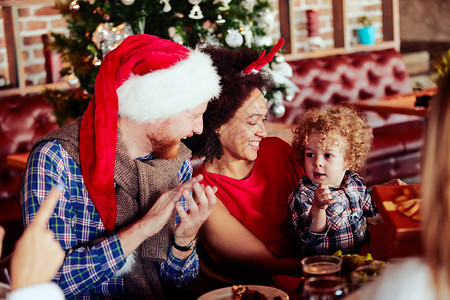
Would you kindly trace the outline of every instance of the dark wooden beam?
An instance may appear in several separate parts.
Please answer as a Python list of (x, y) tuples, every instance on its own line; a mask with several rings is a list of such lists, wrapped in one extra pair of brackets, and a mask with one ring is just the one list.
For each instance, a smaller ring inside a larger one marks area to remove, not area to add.
[(333, 0), (333, 17), (334, 39), (334, 47), (337, 48), (345, 47), (345, 28), (344, 23), (345, 25), (344, 14), (344, 0)]
[(9, 76), (10, 84), (15, 87), (19, 86), (18, 85), (18, 76), (16, 52), (15, 37), (15, 27), (13, 13), (13, 7), (4, 6), (2, 9), (4, 24), (5, 39), (6, 49), (8, 64)]
[(283, 48), (285, 54), (289, 54), (292, 53), (291, 33), (290, 22), (290, 11), (289, 0), (279, 0), (279, 9), (280, 29), (280, 33), (281, 37), (285, 40), (285, 44)]
[(393, 4), (393, 0), (382, 0), (382, 11), (383, 33), (383, 40), (386, 41), (393, 41), (394, 39), (394, 23), (393, 25), (394, 17)]

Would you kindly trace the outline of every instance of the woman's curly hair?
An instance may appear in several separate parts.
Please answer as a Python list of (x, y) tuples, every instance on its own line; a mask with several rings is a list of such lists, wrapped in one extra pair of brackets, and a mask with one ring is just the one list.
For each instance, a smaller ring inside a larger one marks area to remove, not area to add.
[(336, 134), (340, 135), (346, 142), (346, 148), (345, 159), (349, 166), (349, 170), (358, 171), (364, 166), (372, 144), (373, 138), (372, 130), (366, 123), (365, 117), (360, 114), (353, 105), (345, 105), (341, 104), (333, 107), (320, 109), (314, 108), (306, 111), (301, 120), (294, 131), (294, 136), (292, 144), (298, 160), (303, 168), (304, 166), (304, 159), (305, 147), (308, 143), (309, 136), (313, 134), (319, 134), (325, 136)]
[(224, 153), (218, 136), (217, 130), (233, 118), (236, 112), (248, 98), (254, 89), (258, 89), (263, 92), (271, 89), (273, 85), (272, 78), (268, 72), (261, 70), (257, 73), (245, 74), (241, 73), (248, 65), (258, 59), (259, 53), (251, 49), (245, 49), (231, 50), (226, 48), (213, 46), (208, 46), (200, 50), (206, 53), (211, 57), (221, 79), (222, 90), (219, 96), (208, 103), (208, 107), (203, 116), (204, 127), (203, 133), (184, 140), (184, 142), (192, 151), (194, 155), (203, 156), (212, 162), (214, 158), (220, 159)]

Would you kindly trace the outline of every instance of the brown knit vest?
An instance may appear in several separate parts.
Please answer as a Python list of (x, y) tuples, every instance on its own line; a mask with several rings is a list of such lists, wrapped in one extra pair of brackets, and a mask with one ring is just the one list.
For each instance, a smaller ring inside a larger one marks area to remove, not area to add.
[[(163, 192), (180, 185), (178, 174), (183, 162), (191, 156), (190, 150), (182, 144), (177, 158), (172, 160), (154, 159), (144, 162), (131, 159), (119, 133), (118, 137), (115, 170), (114, 176), (117, 206), (116, 232), (144, 216)], [(123, 278), (127, 296), (132, 299), (163, 299), (164, 297), (159, 275), (159, 262), (166, 260), (170, 238), (173, 233), (175, 225), (176, 211), (174, 210), (168, 222), (160, 232), (144, 241), (135, 251), (136, 262), (131, 271), (125, 274)], [(80, 166), (79, 149), (80, 118), (78, 120), (48, 134), (39, 140), (36, 145), (44, 141), (58, 140), (62, 146), (75, 161)]]

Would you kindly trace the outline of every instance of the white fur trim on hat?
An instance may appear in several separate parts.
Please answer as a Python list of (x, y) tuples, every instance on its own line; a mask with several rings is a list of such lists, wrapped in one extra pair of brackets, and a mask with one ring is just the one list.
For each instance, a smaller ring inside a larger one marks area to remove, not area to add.
[(199, 50), (191, 50), (189, 57), (168, 68), (157, 70), (142, 76), (131, 75), (117, 90), (117, 94), (119, 103), (119, 115), (124, 116), (139, 122), (148, 122), (160, 119), (166, 119), (179, 113), (186, 110), (191, 109), (218, 96), (220, 92), (220, 79), (210, 57)]

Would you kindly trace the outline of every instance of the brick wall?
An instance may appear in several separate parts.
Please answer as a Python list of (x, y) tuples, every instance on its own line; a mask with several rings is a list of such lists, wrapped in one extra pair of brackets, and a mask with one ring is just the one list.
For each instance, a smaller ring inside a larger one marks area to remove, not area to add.
[[(66, 32), (65, 23), (64, 19), (58, 14), (53, 5), (53, 1), (39, 1), (42, 2), (48, 2), (43, 4), (19, 4), (18, 13), (19, 38), (22, 44), (22, 56), (26, 77), (26, 85), (32, 85), (45, 83), (46, 77), (44, 66), (43, 46), (41, 39), (41, 35), (50, 31), (57, 32)], [(330, 49), (334, 47), (333, 32), (333, 0), (292, 0), (291, 5), (293, 19), (291, 23), (294, 27), (293, 33), (294, 37), (293, 52), (296, 53), (306, 51), (308, 42), (305, 11), (308, 9), (317, 8), (320, 12), (320, 27), (319, 32), (323, 42), (323, 49)], [(349, 17), (348, 22), (351, 39), (351, 44), (358, 44), (357, 40), (355, 30), (359, 26), (358, 22), (359, 16), (366, 15), (370, 18), (377, 29), (377, 39), (382, 41), (381, 6), (381, 0), (347, 0), (347, 13)], [(9, 80), (8, 67), (5, 44), (3, 18), (0, 10), (0, 74)], [(278, 0), (269, 0), (274, 10), (275, 23), (272, 30), (274, 41), (279, 38), (279, 23)]]
[(6, 78), (8, 81), (9, 79), (7, 58), (6, 45), (5, 41), (4, 22), (2, 12), (0, 9), (0, 77), (1, 79)]
[(372, 24), (376, 29), (376, 38), (379, 42), (383, 40), (382, 25), (382, 21), (381, 0), (347, 0), (347, 4), (348, 28), (352, 37), (351, 44), (354, 45), (358, 44), (359, 42), (356, 35), (356, 29), (360, 28), (359, 20), (361, 16), (367, 16), (371, 20)]
[[(323, 49), (330, 49), (334, 48), (333, 11), (333, 0), (294, 0), (292, 3), (293, 19), (291, 22), (294, 26), (294, 33), (295, 44), (293, 45), (294, 53), (302, 52), (308, 49), (307, 25), (306, 10), (311, 9), (318, 9), (320, 15), (319, 19), (320, 23), (319, 33), (322, 40)], [(372, 23), (376, 28), (376, 36), (377, 40), (382, 40), (382, 21), (381, 0), (346, 0), (346, 10), (348, 26), (348, 33), (351, 38), (350, 45), (356, 45), (359, 43), (356, 36), (356, 29), (360, 27), (358, 21), (360, 17), (364, 15), (368, 16)]]
[[(25, 73), (26, 85), (44, 84), (46, 80), (46, 74), (44, 65), (45, 61), (43, 51), (43, 47), (41, 35), (51, 32), (67, 32), (66, 23), (62, 17), (55, 8), (52, 3), (46, 3), (42, 4), (22, 4), (18, 6), (18, 34), (22, 49), (21, 56)], [(4, 34), (3, 18), (1, 18), (0, 41), (0, 75), (4, 76), (9, 80)]]

